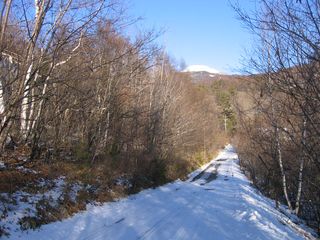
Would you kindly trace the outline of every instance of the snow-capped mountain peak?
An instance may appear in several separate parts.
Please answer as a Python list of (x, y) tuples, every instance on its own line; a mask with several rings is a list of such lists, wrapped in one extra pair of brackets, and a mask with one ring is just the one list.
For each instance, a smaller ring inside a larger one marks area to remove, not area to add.
[(204, 65), (192, 65), (188, 66), (185, 70), (184, 68), (183, 72), (207, 72), (211, 74), (217, 74), (221, 73), (217, 70), (208, 66)]

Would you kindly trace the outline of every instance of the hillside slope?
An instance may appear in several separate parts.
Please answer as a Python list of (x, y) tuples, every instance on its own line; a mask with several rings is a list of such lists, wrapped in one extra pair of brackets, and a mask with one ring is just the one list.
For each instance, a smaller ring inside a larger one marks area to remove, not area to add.
[(274, 202), (261, 195), (250, 183), (240, 170), (238, 163), (238, 158), (233, 148), (229, 145), (220, 153), (218, 157), (202, 168), (191, 174), (188, 182), (177, 181), (159, 188), (147, 190), (117, 202), (104, 204), (103, 206), (91, 206), (84, 212), (80, 213), (69, 219), (44, 226), (38, 231), (12, 233), (9, 239), (82, 239), (201, 239), (295, 239), (314, 238), (304, 228), (295, 224), (286, 216), (274, 208)]

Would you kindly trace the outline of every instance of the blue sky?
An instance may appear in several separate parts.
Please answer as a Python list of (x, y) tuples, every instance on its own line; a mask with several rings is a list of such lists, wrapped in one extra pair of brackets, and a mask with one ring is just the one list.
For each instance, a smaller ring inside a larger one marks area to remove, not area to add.
[[(167, 50), (178, 62), (183, 58), (188, 65), (192, 65), (196, 64), (207, 65), (220, 71), (228, 73), (235, 72), (240, 66), (241, 59), (245, 52), (244, 49), (249, 49), (252, 41), (250, 33), (246, 30), (236, 17), (234, 10), (232, 9), (228, 0), (130, 0), (130, 13), (135, 16), (140, 16), (145, 19), (139, 24), (147, 28), (165, 29), (165, 33), (159, 39), (160, 44), (165, 45)], [(252, 9), (255, 5), (255, 0), (238, 0), (240, 6), (246, 9)]]

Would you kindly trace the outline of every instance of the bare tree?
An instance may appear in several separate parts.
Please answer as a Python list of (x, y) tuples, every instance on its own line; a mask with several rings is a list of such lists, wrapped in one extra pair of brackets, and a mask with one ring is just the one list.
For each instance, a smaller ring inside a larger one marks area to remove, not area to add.
[[(319, 114), (317, 110), (320, 104), (319, 99), (319, 45), (318, 40), (320, 36), (319, 26), (320, 22), (319, 9), (319, 1), (315, 0), (297, 1), (290, 0), (284, 1), (275, 1), (263, 0), (259, 9), (253, 14), (248, 14), (235, 7), (241, 19), (254, 34), (261, 43), (260, 47), (256, 49), (256, 54), (251, 56), (250, 63), (251, 69), (261, 74), (255, 76), (256, 82), (255, 92), (261, 94), (256, 94), (254, 98), (255, 105), (254, 114), (248, 115), (245, 121), (254, 121), (253, 118), (260, 118), (257, 114), (262, 114), (265, 122), (260, 134), (255, 133), (255, 138), (250, 140), (260, 146), (261, 151), (257, 154), (252, 154), (269, 168), (274, 169), (274, 165), (270, 163), (268, 159), (278, 158), (278, 165), (282, 180), (282, 190), (285, 201), (289, 208), (306, 217), (314, 213), (307, 212), (308, 204), (305, 200), (311, 198), (318, 202), (319, 189), (315, 190), (311, 182), (316, 182), (320, 167), (317, 153), (319, 144)], [(261, 144), (266, 135), (263, 131), (268, 132), (274, 127), (274, 135), (267, 136), (268, 141), (275, 144), (275, 148), (265, 149)], [(272, 149), (277, 149), (277, 155), (273, 154)], [(275, 184), (268, 189), (275, 190)], [(312, 167), (318, 171), (311, 171)]]

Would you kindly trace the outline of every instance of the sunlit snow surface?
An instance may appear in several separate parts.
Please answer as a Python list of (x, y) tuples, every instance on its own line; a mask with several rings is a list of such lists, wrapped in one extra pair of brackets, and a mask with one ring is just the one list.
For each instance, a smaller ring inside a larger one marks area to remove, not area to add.
[[(274, 208), (274, 202), (262, 196), (250, 183), (240, 170), (238, 163), (238, 158), (232, 147), (228, 145), (215, 160), (190, 175), (190, 179), (184, 182), (178, 181), (156, 189), (147, 190), (114, 203), (108, 203), (101, 206), (89, 206), (87, 211), (80, 213), (69, 219), (43, 226), (39, 231), (19, 232), (12, 232), (11, 239), (62, 239), (79, 239), (83, 240), (90, 239), (121, 239), (125, 240), (136, 239), (151, 239), (155, 240), (182, 239), (305, 239), (298, 232), (282, 222), (286, 217)], [(209, 182), (205, 179), (218, 168), (216, 179)], [(202, 177), (192, 181), (202, 171)]]

